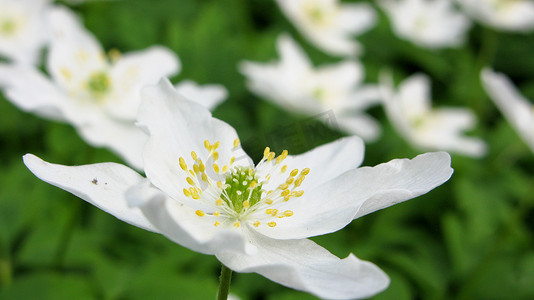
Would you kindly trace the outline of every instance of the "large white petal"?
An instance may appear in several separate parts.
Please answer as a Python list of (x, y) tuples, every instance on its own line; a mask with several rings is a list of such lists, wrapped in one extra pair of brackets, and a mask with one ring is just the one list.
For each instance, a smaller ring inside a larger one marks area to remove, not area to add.
[(245, 273), (250, 272), (255, 272), (277, 283), (299, 290), (311, 293), (321, 298), (336, 299), (349, 299), (369, 297), (385, 289), (389, 283), (389, 279), (385, 273), (372, 263), (360, 260), (351, 253), (346, 259), (340, 259), (312, 241), (306, 239), (298, 240), (276, 240), (252, 233), (249, 236), (250, 242), (258, 247), (258, 253), (254, 255), (243, 255), (235, 253), (227, 253), (221, 252), (216, 255), (221, 262), (232, 270)]
[(348, 171), (332, 180), (306, 192), (302, 197), (290, 200), (278, 208), (280, 211), (291, 210), (295, 213), (291, 217), (276, 219), (277, 226), (273, 228), (268, 228), (261, 226), (256, 229), (263, 234), (278, 239), (297, 239), (324, 234), (336, 231), (344, 227), (354, 219), (375, 211), (416, 197), (426, 193), (449, 179), (453, 170), (450, 166), (450, 155), (444, 152), (434, 152), (420, 155), (411, 160), (407, 159), (398, 159), (372, 167), (364, 167)]
[(195, 208), (182, 204), (174, 199), (172, 199), (145, 181), (139, 184), (126, 192), (126, 197), (131, 205), (139, 207), (147, 219), (154, 225), (157, 230), (171, 240), (194, 251), (206, 254), (214, 254), (219, 251), (226, 251), (235, 252), (243, 254), (253, 254), (257, 251), (256, 247), (250, 244), (242, 233), (240, 229), (230, 229), (225, 226), (214, 226), (214, 220), (207, 215), (202, 217), (196, 215)]
[(371, 142), (377, 139), (381, 132), (381, 129), (377, 121), (371, 117), (365, 114), (361, 113), (356, 113), (352, 114), (348, 113), (345, 115), (338, 115), (336, 119), (337, 125), (341, 130), (353, 135), (356, 135), (367, 141)]
[(25, 164), (37, 177), (46, 182), (63, 189), (81, 198), (86, 201), (111, 214), (117, 218), (135, 226), (151, 231), (158, 232), (155, 228), (142, 214), (138, 208), (130, 208), (127, 204), (125, 197), (126, 190), (142, 181), (143, 177), (128, 167), (119, 164), (111, 163), (105, 163), (89, 165), (75, 166), (65, 166), (48, 163), (31, 154), (26, 154), (23, 158)]
[(182, 157), (190, 168), (194, 162), (190, 155), (193, 150), (206, 163), (208, 152), (204, 147), (204, 141), (208, 140), (212, 144), (219, 140), (220, 144), (218, 149), (220, 166), (227, 164), (231, 156), (236, 157), (234, 165), (251, 166), (253, 162), (239, 146), (234, 149), (233, 144), (238, 137), (235, 131), (230, 125), (212, 117), (210, 112), (205, 107), (184, 98), (177, 92), (168, 80), (164, 79), (158, 85), (145, 87), (142, 91), (143, 101), (139, 110), (138, 124), (147, 131), (150, 136), (144, 150), (144, 162), (146, 174), (153, 184), (175, 199), (183, 195), (182, 189), (187, 185), (185, 180), (187, 176), (179, 165), (179, 158)]
[(359, 35), (367, 31), (376, 24), (376, 13), (372, 6), (371, 6), (366, 3), (354, 4), (349, 4), (345, 3), (341, 5), (338, 17), (336, 18), (335, 22), (337, 22), (337, 27), (346, 32), (355, 35)]

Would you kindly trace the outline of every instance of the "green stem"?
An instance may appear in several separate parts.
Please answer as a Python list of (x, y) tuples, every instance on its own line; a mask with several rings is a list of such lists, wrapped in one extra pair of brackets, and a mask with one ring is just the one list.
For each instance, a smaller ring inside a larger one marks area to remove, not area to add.
[(232, 270), (227, 267), (223, 264), (221, 264), (221, 273), (219, 279), (220, 283), (219, 284), (219, 288), (217, 298), (217, 300), (226, 300), (228, 297), (230, 287), (232, 272)]
[(7, 259), (3, 258), (1, 259), (0, 260), (0, 287), (4, 287), (9, 285), (12, 281), (12, 270), (10, 261)]

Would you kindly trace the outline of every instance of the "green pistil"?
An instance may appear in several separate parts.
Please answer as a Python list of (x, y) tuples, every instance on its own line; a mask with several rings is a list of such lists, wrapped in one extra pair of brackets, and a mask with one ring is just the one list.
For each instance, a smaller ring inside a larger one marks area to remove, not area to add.
[(16, 29), (16, 25), (15, 22), (9, 19), (7, 19), (2, 22), (0, 26), (0, 32), (4, 35), (10, 35), (14, 33)]
[[(226, 179), (225, 184), (228, 186), (224, 189), (227, 196), (228, 194), (229, 199), (222, 198), (228, 205), (232, 206), (237, 213), (241, 212), (245, 206), (244, 202), (248, 200), (249, 202), (248, 206), (252, 206), (259, 202), (261, 198), (261, 185), (257, 183), (257, 178), (251, 168), (240, 168), (233, 171)], [(250, 187), (252, 183), (254, 187)]]
[(319, 23), (323, 21), (325, 17), (323, 11), (319, 8), (312, 8), (314, 9), (310, 9), (309, 12), (308, 11), (310, 17), (314, 22)]
[(111, 86), (110, 78), (109, 77), (106, 72), (96, 72), (91, 75), (88, 82), (88, 87), (90, 92), (97, 95), (101, 95), (106, 93), (110, 90)]

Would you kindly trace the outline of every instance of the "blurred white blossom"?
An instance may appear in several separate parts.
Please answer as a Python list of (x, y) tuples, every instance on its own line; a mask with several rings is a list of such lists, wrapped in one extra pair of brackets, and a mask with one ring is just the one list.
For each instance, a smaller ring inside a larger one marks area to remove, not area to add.
[(222, 102), (228, 97), (228, 93), (225, 87), (221, 85), (216, 84), (212, 84), (200, 85), (190, 80), (184, 80), (179, 83), (175, 85), (176, 90), (187, 99), (194, 101), (202, 105), (210, 110), (212, 110)]
[(50, 7), (50, 0), (0, 0), (0, 56), (19, 63), (30, 64), (37, 64), (41, 48), (43, 47), (47, 40), (49, 35), (46, 17), (47, 12)]
[(92, 34), (87, 31), (72, 12), (62, 7), (55, 7), (48, 12), (52, 33), (52, 38), (46, 64), (50, 78), (33, 67), (18, 64), (0, 65), (0, 86), (5, 89), (6, 98), (25, 111), (30, 111), (47, 118), (71, 123), (88, 143), (94, 146), (107, 146), (120, 155), (130, 164), (138, 169), (142, 168), (141, 149), (147, 138), (146, 134), (133, 124), (141, 101), (139, 93), (142, 86), (156, 83), (163, 77), (179, 72), (180, 64), (176, 55), (166, 48), (154, 46), (146, 50), (122, 55), (113, 51), (108, 58), (101, 46)]
[(372, 263), (360, 260), (351, 253), (342, 260), (307, 238), (340, 230), (357, 218), (426, 193), (449, 179), (453, 171), (450, 165), (450, 156), (443, 152), (422, 154), (412, 159), (398, 159), (373, 167), (358, 168), (363, 159), (363, 143), (359, 137), (348, 137), (322, 146), (300, 155), (292, 156), (285, 149), (278, 156), (267, 147), (260, 162), (254, 165), (250, 157), (242, 150), (238, 136), (231, 126), (213, 117), (206, 108), (182, 97), (167, 80), (162, 80), (158, 85), (143, 88), (143, 102), (139, 110), (138, 125), (145, 129), (150, 137), (143, 150), (145, 178), (122, 164), (107, 163), (70, 167), (48, 163), (30, 154), (24, 156), (25, 165), (40, 179), (64, 189), (128, 223), (164, 235), (172, 241), (201, 253), (215, 255), (222, 264), (237, 272), (256, 272), (275, 282), (328, 299), (348, 299), (369, 297), (385, 289), (389, 283), (387, 275)]
[(471, 130), (476, 124), (476, 116), (467, 108), (446, 108), (432, 109), (430, 96), (430, 80), (426, 75), (420, 74), (413, 75), (402, 82), (397, 89), (394, 88), (391, 74), (382, 73), (381, 80), (385, 111), (390, 121), (399, 134), (415, 147), (424, 150), (441, 150), (454, 152), (469, 156), (480, 157), (486, 154), (486, 144), (478, 138), (465, 136), (462, 131)]
[(501, 30), (512, 31), (529, 31), (534, 29), (534, 1), (530, 0), (456, 0), (463, 8), (468, 15), (474, 19), (484, 24)]
[(310, 42), (323, 51), (329, 54), (339, 56), (347, 56), (358, 55), (362, 51), (361, 46), (353, 37), (359, 35), (367, 31), (376, 24), (376, 13), (372, 7), (365, 3), (342, 3), (338, 0), (276, 0), (282, 11), (286, 16), (294, 25)]
[(380, 127), (375, 120), (363, 112), (368, 107), (379, 102), (380, 96), (378, 88), (374, 86), (363, 84), (364, 74), (363, 68), (359, 62), (347, 60), (335, 64), (325, 65), (316, 68), (295, 41), (289, 35), (281, 35), (277, 41), (277, 49), (280, 57), (279, 61), (268, 63), (244, 62), (240, 65), (240, 71), (247, 77), (249, 89), (258, 95), (277, 104), (290, 111), (313, 116), (333, 109), (335, 117), (335, 124), (329, 123), (349, 133), (358, 135), (366, 140), (376, 139), (380, 133)]
[(453, 3), (449, 0), (384, 0), (379, 2), (389, 17), (394, 31), (399, 37), (410, 41), (417, 45), (424, 47), (433, 48), (452, 47), (460, 45), (464, 42), (466, 32), (470, 25), (469, 19), (456, 10)]
[(522, 95), (506, 75), (501, 73), (497, 73), (490, 69), (484, 69), (481, 74), (482, 83), (487, 93), (514, 128), (529, 147), (534, 153), (534, 105)]

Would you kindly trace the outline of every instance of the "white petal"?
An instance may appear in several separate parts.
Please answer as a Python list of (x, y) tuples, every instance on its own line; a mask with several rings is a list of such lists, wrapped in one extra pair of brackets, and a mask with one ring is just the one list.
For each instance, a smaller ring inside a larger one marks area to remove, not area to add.
[(193, 163), (190, 152), (194, 151), (206, 163), (208, 152), (204, 147), (204, 141), (208, 140), (212, 144), (219, 140), (220, 144), (218, 149), (220, 166), (227, 164), (232, 156), (236, 158), (235, 165), (252, 166), (252, 161), (239, 146), (234, 149), (233, 144), (238, 137), (234, 129), (229, 125), (212, 117), (210, 112), (205, 107), (184, 98), (175, 90), (168, 80), (162, 80), (158, 85), (145, 87), (142, 91), (143, 102), (139, 111), (138, 124), (148, 132), (150, 137), (144, 149), (144, 161), (146, 174), (153, 184), (175, 199), (183, 195), (182, 189), (187, 185), (185, 180), (186, 176), (179, 165), (179, 158), (183, 157), (189, 168)]
[(190, 80), (185, 80), (175, 85), (175, 87), (179, 93), (189, 100), (196, 102), (202, 105), (210, 110), (212, 110), (222, 102), (228, 97), (228, 93), (225, 87), (221, 85), (213, 84), (204, 85), (202, 86)]
[(375, 141), (381, 133), (381, 130), (378, 122), (371, 117), (365, 114), (349, 114), (347, 115), (338, 115), (336, 119), (337, 124), (341, 130), (346, 132), (352, 135), (356, 135), (369, 142)]
[(453, 171), (450, 165), (450, 155), (444, 152), (422, 154), (411, 160), (405, 159), (398, 159), (372, 167), (365, 167), (351, 170), (305, 193), (302, 197), (289, 200), (285, 205), (277, 208), (281, 211), (288, 209), (294, 212), (293, 216), (276, 220), (277, 226), (273, 228), (258, 227), (257, 230), (263, 234), (278, 239), (297, 239), (324, 234), (336, 231), (344, 227), (354, 219), (375, 211), (416, 197), (426, 193), (449, 179)]
[(431, 109), (430, 104), (430, 79), (425, 74), (415, 74), (404, 80), (399, 87), (399, 100), (404, 112), (408, 118), (415, 118), (423, 115)]
[(355, 35), (359, 35), (369, 30), (375, 25), (376, 21), (376, 13), (372, 6), (365, 3), (355, 4), (348, 4), (344, 3), (341, 7), (339, 14), (335, 21), (338, 23), (338, 27), (348, 33)]
[(35, 113), (45, 118), (64, 121), (65, 119), (63, 105), (67, 103), (68, 101), (47, 78), (36, 69), (29, 66), (0, 64), (0, 87), (4, 89), (4, 93), (7, 99), (24, 111)]
[(488, 94), (507, 119), (516, 129), (520, 135), (534, 152), (534, 107), (530, 101), (522, 96), (518, 90), (510, 80), (503, 73), (496, 73), (489, 69), (484, 69), (481, 74), (482, 82)]
[(310, 293), (322, 298), (335, 299), (349, 299), (369, 297), (385, 289), (389, 283), (389, 279), (385, 273), (372, 263), (360, 260), (351, 254), (346, 259), (340, 259), (310, 240), (280, 240), (270, 239), (257, 234), (250, 234), (249, 238), (250, 242), (258, 247), (258, 253), (254, 255), (244, 255), (220, 252), (216, 257), (225, 265), (236, 272), (255, 272), (269, 279), (285, 286)]
[(26, 165), (36, 176), (46, 182), (63, 189), (75, 195), (109, 213), (121, 220), (138, 227), (151, 231), (157, 232), (153, 225), (143, 216), (138, 208), (131, 208), (128, 206), (124, 195), (126, 190), (142, 181), (144, 178), (134, 171), (123, 165), (112, 163), (106, 163), (78, 166), (65, 166), (48, 163), (31, 154), (26, 154), (23, 158)]
[(114, 63), (110, 72), (111, 74), (116, 101), (111, 101), (106, 108), (110, 114), (122, 119), (129, 120), (135, 119), (141, 102), (140, 91), (143, 86), (156, 84), (161, 78), (171, 76), (179, 72), (181, 66), (178, 57), (171, 51), (165, 47), (157, 46), (153, 46), (145, 50), (124, 54)]
[(280, 65), (285, 67), (283, 69), (290, 70), (296, 73), (303, 72), (307, 72), (313, 67), (311, 62), (305, 53), (295, 40), (288, 34), (281, 34), (277, 39), (276, 48), (277, 46), (277, 51), (280, 57)]
[(236, 229), (231, 229), (221, 226), (218, 227), (214, 226), (215, 218), (206, 215), (201, 217), (196, 214), (194, 208), (182, 204), (175, 200), (168, 197), (159, 190), (153, 187), (145, 181), (126, 192), (126, 197), (129, 203), (140, 208), (146, 218), (154, 225), (157, 230), (171, 240), (194, 251), (206, 254), (214, 254), (220, 251), (226, 251), (235, 252), (243, 254), (255, 254), (257, 250), (256, 247), (250, 244), (240, 230)]

